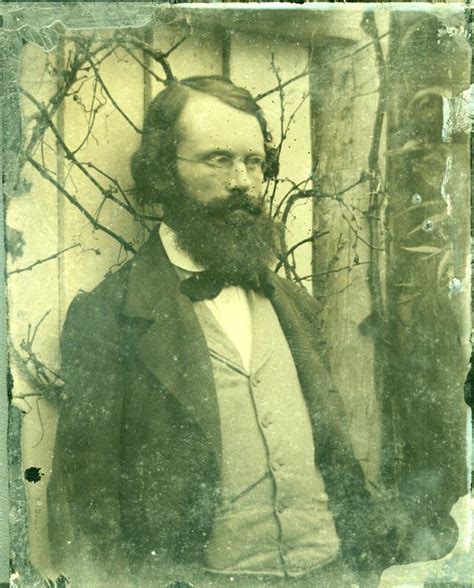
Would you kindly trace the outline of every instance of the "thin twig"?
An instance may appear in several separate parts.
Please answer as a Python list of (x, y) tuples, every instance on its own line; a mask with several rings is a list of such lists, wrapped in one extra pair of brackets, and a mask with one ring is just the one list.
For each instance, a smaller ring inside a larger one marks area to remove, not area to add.
[(315, 198), (319, 199), (326, 198), (333, 199), (339, 202), (343, 202), (341, 197), (346, 193), (353, 189), (357, 186), (369, 180), (369, 178), (366, 172), (362, 172), (359, 179), (355, 182), (337, 192), (331, 193), (326, 193), (322, 192), (318, 189), (304, 190), (300, 190), (293, 193), (289, 192), (284, 210), (282, 214), (282, 223), (286, 224), (289, 213), (295, 202), (300, 199)]
[(125, 37), (124, 40), (125, 41), (134, 47), (142, 50), (143, 53), (149, 55), (152, 59), (160, 64), (165, 74), (167, 83), (175, 79), (174, 75), (169, 64), (167, 60), (169, 53), (165, 53), (159, 50), (154, 48), (145, 42), (137, 38)]
[(293, 185), (283, 196), (276, 207), (273, 217), (276, 218), (280, 212), (283, 205), (287, 198), (294, 192), (299, 190), (304, 192), (306, 184), (310, 181), (313, 176), (313, 171), (310, 176), (302, 180), (298, 183), (293, 182), (292, 180), (288, 179), (282, 181), (288, 181)]
[(340, 294), (349, 289), (357, 280), (355, 279), (342, 288), (336, 291), (325, 294), (321, 294), (316, 296), (317, 299), (326, 298)]
[[(345, 59), (350, 59), (356, 54), (372, 46), (373, 44), (373, 40), (353, 51), (338, 58), (329, 60), (326, 62), (322, 62), (318, 64), (318, 68), (326, 66), (333, 66), (334, 64), (344, 60)], [(286, 81), (283, 85), (285, 87), (290, 84), (304, 77), (309, 74), (309, 68), (305, 68), (301, 73)], [(256, 96), (254, 100), (259, 101), (274, 93), (279, 91), (279, 86), (276, 86)], [(377, 37), (380, 40), (387, 36), (390, 32), (387, 32)]]
[(81, 245), (76, 243), (49, 256), (38, 260), (28, 266), (21, 268), (15, 269), (6, 273), (7, 276), (10, 276), (14, 274), (17, 274), (32, 270), (37, 266), (45, 263), (49, 261), (57, 258), (61, 255), (70, 250)]
[(349, 265), (331, 270), (311, 274), (311, 277), (318, 277), (323, 276), (334, 273), (338, 273), (344, 271), (350, 271), (355, 268), (360, 267), (358, 266), (368, 265), (372, 262), (369, 261), (363, 261), (365, 262), (360, 262)]
[(257, 102), (276, 92), (279, 92), (288, 85), (308, 75), (309, 71), (306, 67), (305, 70), (299, 74), (293, 77), (271, 89), (258, 95), (254, 98)]
[(285, 260), (291, 255), (293, 255), (296, 250), (301, 246), (307, 243), (314, 243), (315, 239), (327, 235), (331, 231), (325, 231), (321, 233), (315, 233), (309, 237), (301, 240), (288, 249), (285, 253), (280, 259), (274, 270), (276, 272), (278, 272), (284, 264)]
[(135, 253), (136, 251), (134, 247), (122, 237), (106, 226), (97, 221), (82, 205), (75, 197), (71, 194), (53, 177), (44, 170), (41, 165), (29, 156), (27, 160), (40, 174), (43, 178), (47, 180), (53, 185), (66, 197), (68, 201), (80, 211), (91, 224), (95, 230), (99, 230), (108, 235), (124, 247), (125, 250), (131, 253)]
[[(71, 151), (64, 141), (62, 137), (42, 105), (28, 92), (20, 87), (21, 92), (34, 103), (37, 108), (42, 110), (46, 120), (47, 120), (48, 124), (65, 154), (67, 159), (73, 163), (91, 182), (101, 193), (105, 198), (109, 198), (110, 191), (103, 187), (97, 180), (75, 156)], [(127, 243), (126, 249), (129, 250), (130, 244)], [(89, 216), (96, 222), (96, 220), (92, 215)], [(67, 190), (62, 193), (67, 193)], [(75, 198), (74, 200), (78, 203), (78, 202)], [(34, 163), (38, 166), (37, 162)], [(118, 236), (115, 232), (114, 235)], [(121, 240), (125, 243), (125, 240)]]
[(91, 59), (91, 63), (96, 77), (102, 88), (114, 107), (129, 124), (137, 134), (142, 134), (142, 130), (136, 126), (133, 122), (118, 104), (111, 94), (99, 72), (98, 69)]
[(148, 73), (158, 82), (165, 84), (166, 80), (163, 78), (159, 76), (148, 66), (135, 55), (134, 55), (133, 51), (126, 47), (122, 47), (141, 67)]
[(172, 52), (173, 52), (185, 41), (189, 38), (189, 35), (186, 35), (183, 37), (178, 41), (167, 51), (163, 53), (164, 58), (168, 58)]
[[(73, 85), (76, 83), (78, 74), (82, 69), (85, 63), (89, 60), (91, 56), (96, 56), (103, 51), (111, 49), (109, 45), (101, 45), (91, 52), (87, 49), (90, 47), (91, 40), (81, 39), (82, 46), (76, 46), (76, 50), (73, 57), (67, 65), (63, 74), (63, 82), (49, 101), (47, 111), (50, 118), (54, 116)], [(29, 142), (20, 155), (18, 164), (20, 170), (24, 164), (33, 153), (38, 143), (44, 135), (47, 126), (44, 122), (44, 118), (39, 112), (36, 117), (36, 122), (31, 133)]]
[(83, 162), (82, 165), (92, 168), (110, 181), (116, 188), (124, 199), (125, 202), (120, 201), (117, 197), (114, 196), (110, 190), (107, 196), (107, 198), (111, 200), (119, 206), (123, 208), (132, 215), (133, 215), (138, 222), (140, 222), (146, 230), (150, 231), (150, 228), (142, 222), (146, 220), (153, 221), (160, 221), (162, 218), (157, 216), (138, 212), (132, 204), (125, 191), (121, 186), (117, 179), (111, 176), (99, 168), (91, 162)]
[(51, 312), (51, 310), (49, 310), (45, 312), (45, 313), (34, 328), (32, 336), (30, 341), (29, 342), (30, 347), (32, 347), (38, 331), (40, 326)]
[[(91, 135), (95, 139), (96, 143), (98, 143), (96, 138), (93, 132), (94, 125), (97, 114), (102, 107), (107, 103), (105, 102), (100, 102), (97, 98), (97, 81), (98, 80), (94, 79), (93, 89), (93, 93), (90, 110), (84, 108), (84, 112), (89, 114), (87, 125), (87, 130), (85, 135), (77, 148), (72, 152), (74, 155), (81, 150), (88, 140)], [(94, 104), (97, 99), (99, 105), (94, 108)]]

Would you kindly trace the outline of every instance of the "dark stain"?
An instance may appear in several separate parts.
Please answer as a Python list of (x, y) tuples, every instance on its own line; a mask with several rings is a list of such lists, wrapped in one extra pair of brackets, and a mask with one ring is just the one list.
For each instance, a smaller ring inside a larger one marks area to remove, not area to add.
[(8, 402), (11, 403), (13, 398), (13, 393), (14, 381), (12, 373), (10, 368), (8, 368), (7, 373), (7, 392)]
[[(470, 367), (469, 371), (466, 378), (464, 385), (464, 395), (465, 401), (471, 409), (474, 409), (474, 391), (473, 389), (474, 385), (472, 373), (472, 368)], [(474, 420), (474, 414), (473, 417)]]
[(25, 468), (24, 475), (25, 479), (29, 482), (31, 482), (36, 483), (41, 481), (41, 479), (44, 474), (40, 472), (41, 468), (35, 467), (30, 467), (26, 469)]
[(193, 588), (195, 587), (191, 584), (183, 581), (180, 581), (178, 580), (167, 585), (166, 588)]

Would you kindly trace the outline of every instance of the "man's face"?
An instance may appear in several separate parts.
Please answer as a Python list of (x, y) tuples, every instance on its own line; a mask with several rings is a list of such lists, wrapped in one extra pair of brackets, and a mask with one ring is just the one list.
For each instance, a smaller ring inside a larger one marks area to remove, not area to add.
[(172, 200), (165, 207), (165, 220), (175, 231), (179, 245), (198, 263), (221, 276), (230, 283), (253, 283), (274, 258), (276, 227), (263, 202), (263, 163), (265, 158), (264, 141), (260, 126), (256, 118), (233, 108), (210, 96), (194, 92), (186, 104), (179, 121), (177, 155), (178, 188)]
[(264, 142), (260, 125), (255, 117), (230, 107), (214, 97), (195, 92), (189, 99), (184, 108), (179, 121), (180, 141), (177, 148), (177, 169), (181, 184), (186, 193), (201, 203), (223, 200), (238, 194), (245, 194), (250, 199), (257, 199), (262, 195), (263, 173), (262, 167), (265, 157)]

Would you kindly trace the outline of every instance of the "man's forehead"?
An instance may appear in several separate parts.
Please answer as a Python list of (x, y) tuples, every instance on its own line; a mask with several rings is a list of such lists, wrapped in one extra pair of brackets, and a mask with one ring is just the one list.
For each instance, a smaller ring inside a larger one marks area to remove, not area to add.
[(197, 92), (193, 92), (186, 104), (180, 117), (179, 123), (181, 139), (180, 144), (191, 143), (202, 148), (207, 148), (211, 149), (215, 147), (228, 149), (239, 148), (249, 151), (263, 151), (264, 143), (262, 131), (259, 123), (255, 116), (236, 109), (222, 102), (218, 98)]

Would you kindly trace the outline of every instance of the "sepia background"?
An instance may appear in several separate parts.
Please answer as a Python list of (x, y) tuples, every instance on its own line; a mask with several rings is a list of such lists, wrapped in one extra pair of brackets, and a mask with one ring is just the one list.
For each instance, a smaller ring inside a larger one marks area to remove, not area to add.
[[(321, 303), (325, 338), (335, 380), (346, 404), (355, 454), (363, 466), (370, 491), (424, 494), (449, 484), (458, 489), (467, 486), (468, 417), (462, 394), (469, 361), (469, 44), (461, 7), (410, 7), (356, 5), (323, 10), (281, 9), (162, 7), (148, 26), (128, 29), (52, 29), (59, 40), (46, 52), (33, 37), (24, 41), (18, 75), (24, 135), (7, 205), (9, 340), (13, 403), (11, 419), (12, 527), (16, 532), (12, 550), (15, 569), (26, 570), (28, 558), (41, 575), (51, 573), (48, 554), (45, 491), (50, 473), (56, 421), (53, 397), (62, 387), (58, 341), (69, 304), (80, 290), (89, 291), (134, 254), (160, 216), (160, 209), (140, 209), (134, 201), (128, 161), (139, 145), (144, 110), (169, 79), (221, 73), (253, 92), (266, 115), (280, 156), (279, 178), (266, 186), (270, 213), (280, 222), (283, 254), (275, 269), (311, 292)], [(456, 512), (462, 528), (459, 554), (469, 549), (468, 503), (464, 500)]]

